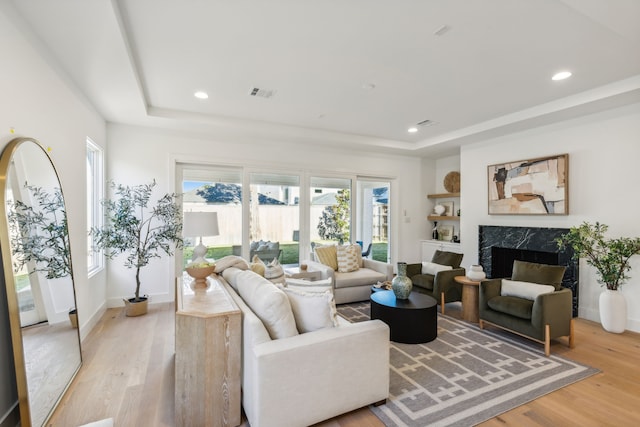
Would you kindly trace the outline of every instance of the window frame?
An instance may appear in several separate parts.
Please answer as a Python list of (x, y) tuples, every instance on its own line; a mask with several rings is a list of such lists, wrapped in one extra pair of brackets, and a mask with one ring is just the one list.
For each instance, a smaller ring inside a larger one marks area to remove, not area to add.
[(89, 231), (94, 227), (100, 228), (104, 223), (104, 208), (102, 204), (104, 197), (104, 150), (90, 138), (86, 137), (86, 181), (87, 186), (86, 190), (87, 206), (87, 247), (88, 251), (87, 260), (87, 271), (88, 279), (103, 270), (105, 266), (103, 250), (94, 251), (95, 244), (93, 235)]

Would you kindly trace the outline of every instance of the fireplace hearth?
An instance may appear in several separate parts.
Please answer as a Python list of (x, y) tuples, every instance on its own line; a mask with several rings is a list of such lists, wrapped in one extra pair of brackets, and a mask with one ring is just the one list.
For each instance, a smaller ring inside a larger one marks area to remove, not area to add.
[(555, 265), (563, 265), (567, 267), (563, 280), (563, 286), (571, 289), (573, 296), (573, 315), (577, 317), (578, 307), (578, 263), (573, 259), (573, 250), (569, 248), (559, 250), (555, 239), (568, 232), (568, 229), (560, 228), (489, 226), (480, 225), (479, 230), (479, 262), (482, 266), (488, 278), (501, 278), (510, 277), (514, 260), (518, 260)]

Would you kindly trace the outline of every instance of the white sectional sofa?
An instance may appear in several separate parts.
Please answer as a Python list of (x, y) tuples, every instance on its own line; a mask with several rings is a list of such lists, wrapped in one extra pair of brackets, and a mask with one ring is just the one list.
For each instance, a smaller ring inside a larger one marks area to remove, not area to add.
[[(389, 328), (382, 321), (376, 320), (352, 324), (338, 316), (337, 326), (277, 339), (271, 339), (273, 325), (268, 328), (240, 296), (246, 287), (239, 292), (238, 287), (248, 282), (274, 286), (264, 278), (250, 271), (242, 271), (235, 268), (227, 268), (222, 273), (222, 282), (242, 311), (243, 316), (242, 325), (242, 400), (244, 411), (252, 427), (288, 427), (307, 426), (370, 404), (382, 402), (387, 399), (389, 387)], [(267, 315), (274, 317), (270, 311)]]

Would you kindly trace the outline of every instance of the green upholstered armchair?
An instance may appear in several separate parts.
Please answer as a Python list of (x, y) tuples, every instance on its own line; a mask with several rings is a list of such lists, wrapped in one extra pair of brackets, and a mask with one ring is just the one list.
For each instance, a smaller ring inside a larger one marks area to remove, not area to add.
[[(574, 339), (572, 309), (572, 293), (570, 289), (562, 287), (562, 280), (566, 267), (533, 263), (515, 260), (513, 267), (511, 280), (519, 283), (508, 283), (511, 290), (511, 295), (503, 295), (503, 279), (494, 279), (482, 281), (479, 287), (479, 326), (483, 329), (488, 324), (507, 330), (544, 344), (545, 355), (550, 356), (550, 340), (567, 335), (569, 348), (574, 346)], [(551, 285), (556, 289), (550, 292), (538, 294), (527, 291), (538, 287), (528, 285), (532, 284)], [(530, 294), (523, 297), (513, 295), (514, 288), (516, 294)]]
[(438, 271), (435, 275), (429, 274), (422, 274), (422, 263), (407, 264), (407, 275), (412, 281), (414, 291), (426, 294), (434, 298), (441, 307), (441, 313), (444, 314), (445, 310), (445, 303), (459, 301), (461, 301), (462, 295), (462, 285), (454, 281), (454, 276), (465, 276), (466, 270), (460, 264), (464, 254), (436, 250), (432, 258), (431, 262), (442, 265), (451, 266), (451, 270)]

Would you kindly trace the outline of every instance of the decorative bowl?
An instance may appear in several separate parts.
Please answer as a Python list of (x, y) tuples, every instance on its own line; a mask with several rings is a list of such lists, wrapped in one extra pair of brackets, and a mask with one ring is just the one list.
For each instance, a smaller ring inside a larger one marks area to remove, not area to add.
[(215, 265), (216, 264), (204, 267), (186, 267), (186, 271), (191, 277), (195, 279), (194, 287), (205, 287), (207, 286), (206, 282), (206, 278), (210, 275), (215, 271)]

